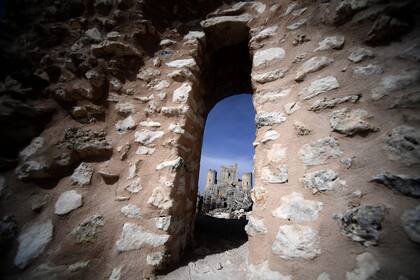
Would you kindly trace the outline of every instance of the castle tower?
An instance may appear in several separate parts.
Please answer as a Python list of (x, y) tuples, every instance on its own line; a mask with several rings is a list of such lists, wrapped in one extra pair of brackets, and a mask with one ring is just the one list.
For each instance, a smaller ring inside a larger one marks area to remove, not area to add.
[(217, 171), (215, 170), (209, 169), (207, 176), (206, 184), (205, 186), (205, 190), (207, 190), (209, 186), (216, 184), (217, 184)]
[(252, 188), (252, 172), (245, 172), (247, 173), (243, 173), (242, 178), (242, 189), (245, 190), (251, 190)]
[(234, 165), (230, 166), (221, 166), (221, 174), (220, 183), (223, 184), (227, 184), (236, 183), (237, 181), (237, 174), (238, 166), (236, 162)]

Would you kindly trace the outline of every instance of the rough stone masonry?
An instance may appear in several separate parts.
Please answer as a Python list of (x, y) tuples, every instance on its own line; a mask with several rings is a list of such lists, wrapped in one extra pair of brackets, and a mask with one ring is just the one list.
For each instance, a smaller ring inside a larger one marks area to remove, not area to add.
[(344, 279), (348, 280), (389, 279), (418, 279), (420, 272), (420, 209), (418, 200), (420, 185), (420, 4), (414, 0), (283, 0), (238, 1), (202, 0), (94, 0), (44, 1), (8, 0), (2, 2), (0, 24), (0, 124), (0, 240), (1, 252), (0, 273), (4, 279), (148, 279), (172, 277), (168, 270), (176, 268), (192, 238), (195, 217), (199, 164), (205, 119), (213, 106), (223, 98), (242, 92), (252, 92), (256, 118), (257, 133), (255, 139), (253, 206), (247, 225), (248, 243), (234, 252), (242, 257), (239, 262), (234, 255), (224, 254), (182, 267), (176, 279)]

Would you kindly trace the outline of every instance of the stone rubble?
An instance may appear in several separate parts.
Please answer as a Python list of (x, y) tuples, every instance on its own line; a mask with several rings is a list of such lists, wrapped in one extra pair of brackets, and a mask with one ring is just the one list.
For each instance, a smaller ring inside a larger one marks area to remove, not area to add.
[(57, 200), (55, 204), (55, 208), (54, 213), (58, 215), (65, 215), (78, 208), (82, 206), (83, 204), (82, 199), (82, 195), (78, 193), (78, 192), (74, 190), (70, 190), (62, 193)]

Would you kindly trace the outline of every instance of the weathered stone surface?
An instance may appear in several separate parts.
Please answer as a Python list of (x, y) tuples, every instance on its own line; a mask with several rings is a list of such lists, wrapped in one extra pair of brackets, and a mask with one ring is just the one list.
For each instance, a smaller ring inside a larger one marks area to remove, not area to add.
[(195, 40), (193, 39), (201, 40), (205, 38), (205, 33), (201, 31), (189, 31), (183, 38), (183, 40)]
[(401, 224), (404, 230), (408, 236), (412, 241), (420, 244), (420, 205), (418, 205), (418, 206), (412, 209), (408, 209), (404, 211), (401, 217)]
[(283, 106), (284, 110), (286, 113), (286, 114), (290, 115), (297, 111), (301, 108), (300, 104), (297, 100), (296, 102), (292, 102), (288, 103)]
[(172, 218), (172, 216), (160, 216), (162, 217), (155, 218), (155, 224), (156, 228), (160, 229), (161, 230), (167, 231), (169, 228), (171, 224)]
[(336, 36), (324, 37), (326, 38), (322, 39), (318, 44), (320, 46), (313, 51), (321, 51), (330, 50), (332, 49), (339, 50), (343, 48), (345, 40), (344, 36), (338, 35)]
[(92, 166), (88, 163), (82, 162), (75, 170), (72, 175), (71, 178), (72, 183), (75, 184), (82, 186), (89, 185), (91, 181), (93, 174), (94, 170)]
[(299, 121), (295, 121), (294, 123), (294, 127), (296, 131), (298, 136), (303, 136), (311, 134), (312, 130), (306, 126), (306, 125)]
[(259, 105), (265, 104), (265, 103), (269, 102), (273, 102), (277, 101), (283, 97), (290, 95), (291, 89), (280, 89), (280, 90), (264, 92), (258, 92), (253, 95), (253, 100), (254, 104)]
[(300, 149), (299, 153), (300, 157), (305, 165), (315, 165), (324, 164), (328, 160), (332, 158), (338, 158), (342, 153), (335, 138), (331, 137), (325, 137), (327, 138), (322, 138), (311, 144), (306, 144)]
[(332, 170), (318, 170), (320, 171), (316, 171), (304, 174), (303, 181), (305, 188), (310, 189), (314, 193), (333, 190), (337, 187), (338, 178), (338, 174)]
[(285, 53), (284, 49), (277, 47), (275, 48), (271, 48), (260, 50), (259, 50), (254, 54), (253, 59), (253, 66), (256, 67), (266, 65), (275, 61), (280, 61), (285, 57)]
[(267, 166), (263, 167), (261, 172), (261, 176), (263, 180), (269, 183), (275, 184), (279, 184), (286, 183), (288, 180), (288, 166), (286, 165), (283, 165), (274, 167)]
[(160, 163), (156, 166), (156, 170), (160, 170), (163, 169), (168, 168), (172, 170), (174, 170), (180, 167), (184, 164), (184, 160), (180, 157), (175, 158), (177, 159), (165, 161)]
[(248, 222), (246, 226), (245, 225), (245, 230), (249, 236), (254, 236), (267, 233), (267, 230), (264, 224), (264, 223), (263, 219), (259, 219), (255, 217), (250, 215), (249, 217), (248, 215)]
[(333, 111), (330, 116), (330, 124), (332, 129), (337, 132), (343, 134), (347, 136), (352, 136), (358, 134), (362, 135), (366, 135), (369, 133), (378, 131), (378, 129), (370, 124), (367, 120), (371, 116), (369, 116), (368, 112), (362, 109), (357, 109), (351, 110), (345, 107), (344, 109)]
[(63, 215), (67, 214), (83, 205), (82, 200), (82, 195), (81, 195), (74, 190), (70, 190), (70, 191), (63, 192), (58, 199), (55, 204), (55, 209), (54, 213), (58, 215)]
[(301, 26), (305, 25), (308, 20), (307, 18), (303, 19), (302, 19), (295, 22), (287, 26), (287, 30), (292, 31), (299, 29)]
[(194, 70), (197, 68), (197, 64), (194, 58), (189, 58), (187, 59), (181, 59), (172, 61), (168, 63), (166, 63), (167, 66), (171, 68), (184, 68), (182, 67), (188, 68), (192, 70)]
[(420, 103), (420, 90), (419, 92), (415, 91), (416, 92), (411, 92), (404, 94), (401, 95), (396, 98), (395, 103), (390, 107), (393, 108), (410, 108), (414, 109), (419, 107)]
[(140, 209), (135, 205), (133, 204), (127, 204), (127, 205), (121, 208), (121, 213), (128, 218), (139, 219), (143, 218), (142, 217)]
[(330, 58), (323, 56), (320, 57), (316, 56), (311, 58), (305, 62), (303, 64), (297, 71), (296, 78), (295, 76), (295, 81), (300, 82), (304, 80), (307, 74), (311, 73), (316, 72), (326, 67), (334, 62), (334, 60)]
[(383, 77), (379, 85), (372, 90), (372, 99), (377, 100), (383, 97), (398, 91), (406, 88), (420, 81), (420, 71), (413, 70), (411, 71), (404, 71), (400, 74), (394, 75), (390, 75)]
[(154, 153), (155, 152), (155, 148), (152, 148), (144, 146), (139, 146), (137, 150), (136, 149), (136, 154), (141, 155), (150, 155)]
[(382, 67), (378, 65), (370, 64), (369, 64), (365, 66), (357, 66), (353, 68), (353, 73), (360, 75), (366, 76), (375, 75), (379, 75), (384, 73), (384, 71)]
[(410, 126), (401, 125), (391, 130), (387, 135), (384, 142), (385, 142), (384, 148), (388, 155), (388, 158), (392, 160), (399, 161), (404, 164), (408, 166), (420, 163), (420, 130)]
[(275, 70), (263, 73), (258, 73), (252, 74), (252, 79), (257, 82), (261, 84), (263, 84), (277, 80), (280, 78), (283, 78), (285, 75), (284, 71), (279, 69), (277, 70)]
[(305, 200), (302, 194), (297, 192), (293, 192), (290, 194), (282, 197), (280, 206), (272, 212), (273, 216), (291, 221), (297, 223), (307, 222), (316, 220), (322, 208), (322, 202), (315, 201), (311, 200)]
[(286, 156), (287, 148), (280, 144), (273, 144), (271, 148), (268, 150), (267, 151), (267, 159), (272, 163), (277, 163), (282, 161)]
[(157, 247), (163, 245), (169, 239), (169, 235), (164, 234), (160, 235), (145, 231), (142, 226), (131, 223), (125, 223), (123, 226), (122, 233), (120, 239), (116, 243), (117, 249), (121, 252), (125, 251), (138, 250), (145, 246), (150, 245), (148, 246)]
[(128, 184), (125, 188), (127, 191), (133, 194), (135, 194), (139, 192), (143, 189), (141, 183), (140, 178), (136, 178), (129, 182)]
[(382, 228), (382, 223), (384, 219), (385, 215), (385, 207), (381, 205), (365, 205), (349, 210), (341, 216), (338, 220), (339, 225), (343, 233), (354, 241), (359, 242), (366, 246), (373, 245), (377, 244), (379, 237), (379, 232)]
[(353, 271), (349, 272), (346, 273), (346, 280), (366, 280), (373, 279), (376, 274), (380, 269), (379, 263), (377, 261), (370, 253), (366, 252), (357, 256), (356, 259), (357, 262), (356, 267)]
[(90, 40), (94, 42), (98, 42), (102, 41), (102, 35), (99, 30), (95, 27), (90, 29), (89, 29), (85, 31), (85, 36)]
[(153, 127), (158, 128), (156, 127), (161, 127), (161, 123), (159, 122), (153, 121), (148, 119), (148, 120), (140, 122), (140, 126), (149, 127)]
[(39, 223), (25, 226), (19, 235), (18, 240), (19, 245), (17, 251), (17, 253), (14, 260), (14, 264), (21, 269), (25, 268), (32, 260), (42, 254), (48, 244), (52, 240), (53, 234), (53, 225), (50, 219), (46, 223)]
[(251, 42), (259, 42), (269, 38), (273, 36), (277, 33), (278, 27), (277, 25), (273, 25), (275, 26), (270, 26), (265, 28), (260, 31), (253, 37), (252, 36)]
[(137, 125), (133, 117), (132, 116), (128, 116), (128, 117), (122, 120), (118, 121), (115, 125), (116, 129), (119, 134), (123, 134), (125, 133), (129, 130), (134, 129)]
[(320, 94), (339, 88), (340, 85), (334, 76), (328, 76), (327, 77), (312, 81), (310, 85), (302, 90), (299, 94), (302, 100), (306, 100), (314, 97)]
[(355, 103), (359, 100), (361, 96), (359, 95), (352, 95), (348, 96), (338, 97), (329, 98), (325, 97), (314, 101), (314, 103), (310, 106), (309, 110), (312, 111), (318, 112), (327, 109), (333, 108), (340, 104), (345, 103)]
[(255, 119), (256, 124), (257, 128), (260, 128), (266, 126), (270, 126), (283, 123), (286, 119), (286, 118), (283, 113), (277, 112), (260, 112), (256, 114)]
[(418, 176), (399, 175), (395, 175), (390, 173), (383, 173), (385, 174), (380, 174), (373, 177), (370, 181), (375, 183), (382, 184), (396, 192), (409, 196), (416, 197), (420, 197), (420, 177)]
[(308, 226), (298, 225), (281, 225), (272, 246), (272, 250), (274, 254), (279, 255), (280, 258), (287, 260), (298, 259), (298, 258), (309, 259), (313, 259), (322, 253), (320, 247), (318, 233), (317, 231)]
[(80, 224), (71, 231), (71, 235), (74, 237), (77, 243), (89, 243), (94, 242), (97, 240), (99, 232), (99, 228), (104, 226), (105, 222), (104, 221), (104, 217), (101, 215), (94, 215), (88, 218), (87, 218)]
[(162, 261), (164, 257), (165, 254), (162, 252), (154, 252), (150, 254), (149, 253), (146, 257), (146, 260), (147, 264), (155, 266), (159, 265)]
[(135, 138), (135, 142), (146, 146), (150, 146), (152, 147), (154, 146), (154, 142), (161, 138), (164, 134), (164, 132), (162, 131), (153, 131), (144, 129), (141, 131), (136, 131), (134, 136)]
[(105, 40), (100, 43), (101, 44), (96, 45), (92, 45), (91, 48), (92, 54), (97, 57), (107, 57), (112, 56), (116, 57), (129, 56), (133, 56), (141, 58), (142, 56), (141, 52), (134, 47), (128, 44), (120, 42), (114, 41)]
[(182, 68), (183, 69), (178, 69), (173, 71), (168, 74), (168, 77), (178, 82), (193, 81), (196, 79), (193, 73), (188, 69)]
[(270, 129), (266, 131), (261, 139), (261, 143), (263, 143), (263, 144), (269, 141), (272, 141), (278, 139), (279, 135), (277, 131), (273, 129)]
[(324, 272), (322, 272), (322, 273), (318, 275), (317, 280), (331, 280), (330, 277), (330, 275), (328, 273)]
[(172, 190), (168, 187), (164, 186), (157, 186), (159, 187), (155, 187), (152, 193), (147, 202), (152, 205), (158, 208), (165, 210), (170, 208), (173, 206), (174, 202), (170, 195)]
[(183, 83), (181, 86), (176, 89), (173, 93), (173, 102), (179, 104), (186, 104), (190, 95), (192, 91), (192, 87), (191, 84), (187, 83)]
[(372, 51), (368, 49), (364, 48), (358, 48), (351, 53), (348, 58), (349, 60), (355, 63), (358, 63), (370, 58), (374, 57), (374, 55)]
[(249, 265), (249, 271), (248, 275), (250, 280), (292, 280), (292, 276), (289, 275), (287, 276), (282, 275), (280, 272), (276, 271), (272, 271), (269, 267), (268, 261), (266, 261), (258, 265)]
[(142, 80), (146, 82), (150, 82), (153, 80), (157, 79), (161, 74), (161, 72), (157, 69), (152, 68), (148, 67), (144, 67), (146, 68), (142, 68), (137, 75), (137, 79)]

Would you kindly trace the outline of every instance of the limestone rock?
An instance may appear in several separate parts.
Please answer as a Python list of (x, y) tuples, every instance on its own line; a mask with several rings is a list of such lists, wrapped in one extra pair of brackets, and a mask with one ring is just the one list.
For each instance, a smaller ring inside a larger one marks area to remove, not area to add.
[(275, 61), (280, 61), (285, 57), (285, 53), (284, 49), (277, 47), (273, 48), (271, 48), (260, 50), (259, 50), (254, 54), (253, 61), (253, 65), (254, 67), (258, 67), (264, 65), (266, 65)]
[(322, 273), (318, 275), (317, 280), (331, 280), (331, 279), (328, 273), (324, 272), (322, 272)]
[(127, 205), (121, 208), (121, 213), (128, 218), (139, 219), (141, 219), (142, 218), (140, 210), (136, 205), (132, 204), (127, 204)]
[(286, 156), (287, 148), (284, 147), (280, 144), (273, 144), (271, 148), (268, 150), (267, 151), (267, 159), (272, 163), (277, 163), (282, 161)]
[(334, 62), (334, 60), (330, 58), (323, 56), (319, 57), (315, 56), (303, 63), (303, 65), (297, 70), (297, 74), (295, 78), (295, 81), (300, 82), (304, 80), (307, 74), (311, 73), (316, 72), (326, 67)]
[(385, 76), (381, 81), (378, 87), (372, 88), (372, 99), (377, 100), (392, 93), (406, 88), (420, 81), (420, 71), (414, 70), (410, 71), (404, 71), (400, 74), (392, 75)]
[(164, 132), (162, 131), (153, 131), (144, 129), (141, 131), (137, 131), (134, 136), (135, 138), (134, 142), (147, 146), (153, 146), (155, 141), (162, 137), (164, 134)]
[(343, 134), (347, 136), (352, 136), (357, 134), (366, 135), (371, 132), (375, 132), (379, 130), (366, 121), (369, 117), (368, 112), (362, 109), (358, 109), (350, 110), (345, 108), (340, 110), (337, 110), (331, 113), (330, 118), (330, 124), (332, 129), (337, 132)]
[(166, 168), (170, 168), (168, 169), (174, 170), (180, 167), (184, 164), (184, 160), (180, 157), (175, 158), (177, 159), (165, 161), (160, 163), (156, 166), (156, 170), (160, 170)]
[(307, 18), (303, 19), (302, 19), (295, 22), (287, 26), (287, 30), (292, 31), (299, 29), (301, 26), (305, 25), (308, 20)]
[(147, 255), (146, 258), (147, 264), (155, 266), (159, 265), (162, 261), (164, 257), (165, 254), (162, 252), (154, 252), (152, 253)]
[(187, 40), (186, 41), (191, 40), (198, 39), (196, 40), (201, 40), (205, 38), (205, 33), (201, 31), (189, 31), (183, 38), (183, 40)]
[(345, 103), (355, 103), (359, 100), (361, 96), (359, 95), (349, 95), (351, 96), (346, 96), (329, 98), (325, 97), (314, 101), (314, 103), (310, 106), (309, 110), (317, 112), (320, 111), (327, 109), (333, 108), (340, 104)]
[(169, 39), (164, 39), (160, 41), (159, 45), (162, 47), (166, 47), (170, 46), (177, 43), (176, 42), (176, 41)]
[(353, 73), (360, 75), (366, 76), (375, 75), (379, 75), (384, 73), (384, 71), (382, 67), (377, 65), (371, 64), (369, 64), (365, 66), (357, 66), (353, 68)]
[(128, 117), (122, 120), (118, 121), (115, 125), (116, 129), (119, 134), (123, 134), (127, 132), (129, 130), (133, 129), (137, 126), (135, 121), (133, 117), (132, 116), (128, 116)]
[(148, 83), (149, 82), (158, 78), (161, 74), (161, 72), (157, 69), (151, 68), (145, 67), (147, 68), (142, 68), (137, 75), (137, 79), (142, 80)]
[(89, 185), (91, 181), (93, 174), (94, 170), (92, 166), (88, 163), (82, 162), (75, 170), (72, 175), (71, 178), (72, 183), (81, 186)]
[(313, 221), (317, 219), (320, 212), (322, 208), (322, 202), (315, 201), (309, 200), (305, 200), (302, 194), (297, 192), (292, 192), (292, 193), (281, 198), (281, 203), (280, 207), (276, 209), (272, 212), (273, 216), (283, 219), (298, 223)]
[(193, 73), (188, 69), (182, 68), (183, 69), (178, 69), (173, 71), (168, 74), (168, 77), (178, 82), (193, 81), (196, 79)]
[(122, 266), (114, 268), (113, 269), (108, 279), (109, 280), (120, 280), (121, 278)]
[(106, 57), (113, 56), (118, 57), (129, 56), (133, 56), (141, 58), (142, 56), (141, 52), (134, 47), (128, 44), (120, 42), (114, 41), (105, 40), (100, 43), (101, 44), (96, 45), (92, 45), (91, 48), (92, 54), (97, 57)]
[(301, 108), (300, 103), (296, 101), (297, 102), (292, 102), (288, 103), (283, 106), (284, 110), (286, 113), (286, 114), (290, 115), (297, 111)]
[(194, 58), (189, 58), (187, 59), (181, 59), (172, 61), (168, 63), (166, 63), (167, 66), (171, 68), (188, 68), (192, 70), (194, 70), (197, 68), (197, 64)]
[(348, 58), (349, 60), (355, 63), (358, 63), (370, 58), (374, 57), (374, 55), (372, 51), (368, 49), (364, 48), (358, 48), (351, 53)]
[(419, 107), (420, 103), (420, 92), (408, 92), (410, 93), (403, 94), (397, 97), (394, 104), (390, 107), (393, 108), (412, 108), (414, 109)]
[(270, 270), (269, 266), (268, 261), (266, 261), (258, 265), (249, 265), (249, 271), (248, 276), (249, 274), (249, 279), (256, 280), (292, 280), (292, 276), (289, 275), (287, 276), (282, 275), (280, 272)]
[(379, 230), (381, 230), (383, 221), (385, 216), (385, 207), (381, 205), (365, 205), (349, 210), (341, 216), (338, 220), (339, 225), (344, 234), (349, 237), (354, 241), (359, 242), (366, 246), (373, 245), (377, 244), (379, 237)]
[(399, 161), (404, 164), (408, 166), (420, 163), (420, 130), (413, 127), (409, 126), (402, 125), (394, 128), (387, 135), (384, 142), (385, 142), (384, 148), (388, 155), (389, 159)]
[(278, 167), (271, 167), (267, 166), (262, 168), (261, 175), (262, 179), (267, 182), (273, 184), (279, 184), (286, 183), (288, 180), (288, 166), (286, 165), (282, 165)]
[(299, 121), (295, 121), (294, 124), (294, 126), (298, 136), (302, 136), (309, 135), (312, 131), (311, 129), (306, 126), (306, 125)]
[(245, 230), (249, 236), (254, 236), (267, 233), (267, 230), (262, 219), (259, 219), (253, 216), (248, 216), (248, 222), (246, 226), (245, 225)]
[(17, 253), (14, 260), (14, 264), (21, 269), (25, 268), (32, 260), (42, 254), (48, 244), (52, 240), (53, 234), (53, 225), (50, 219), (47, 222), (34, 224), (24, 227), (22, 231), (19, 235), (18, 240), (19, 245), (17, 251)]
[(274, 254), (279, 255), (280, 258), (287, 260), (291, 260), (300, 258), (307, 259), (313, 259), (322, 253), (320, 247), (318, 233), (317, 231), (308, 226), (298, 225), (281, 225), (272, 246), (272, 250)]
[(270, 129), (266, 131), (261, 139), (261, 143), (263, 143), (263, 144), (269, 141), (272, 141), (278, 139), (279, 135), (277, 131), (273, 129)]
[(139, 146), (137, 150), (136, 149), (136, 154), (139, 155), (151, 155), (155, 152), (155, 148), (152, 148), (144, 146)]
[(129, 183), (125, 188), (127, 191), (133, 194), (135, 194), (139, 192), (143, 189), (141, 183), (140, 178), (136, 178), (129, 182)]
[(260, 112), (256, 114), (255, 120), (257, 128), (260, 128), (264, 126), (270, 126), (283, 123), (286, 119), (286, 118), (283, 113), (277, 112)]
[(299, 153), (300, 157), (305, 165), (315, 165), (324, 164), (328, 160), (332, 158), (338, 158), (342, 153), (335, 138), (331, 137), (325, 137), (327, 138), (322, 138), (310, 144), (306, 144), (300, 149)]
[(314, 52), (319, 51), (331, 50), (332, 49), (339, 50), (343, 48), (345, 40), (344, 36), (338, 35), (334, 36), (326, 37), (325, 38), (321, 40), (318, 44), (319, 46), (318, 48), (314, 50)]
[(125, 251), (138, 250), (145, 246), (145, 245), (149, 245), (153, 247), (157, 247), (163, 245), (169, 239), (169, 235), (160, 235), (145, 231), (142, 226), (131, 223), (125, 223), (123, 226), (121, 237), (116, 243), (117, 249), (121, 252)]
[(155, 187), (152, 193), (147, 202), (152, 205), (160, 209), (167, 210), (165, 209), (170, 209), (173, 205), (174, 204), (174, 200), (170, 198), (171, 191), (168, 187), (162, 186), (157, 186), (159, 187)]
[(155, 218), (155, 224), (156, 228), (161, 229), (159, 230), (167, 231), (169, 228), (171, 224), (172, 218), (172, 216), (160, 216), (162, 217)]
[(140, 122), (140, 125), (146, 127), (154, 127), (156, 128), (161, 127), (161, 123), (154, 121), (152, 121), (148, 119), (148, 120)]
[(89, 29), (85, 31), (85, 36), (90, 40), (94, 42), (98, 42), (102, 41), (102, 35), (99, 30), (95, 27), (90, 29)]
[(379, 263), (377, 261), (370, 253), (366, 252), (361, 254), (356, 257), (357, 264), (355, 269), (353, 271), (349, 272), (346, 273), (346, 280), (368, 280), (373, 279), (373, 278), (380, 269)]
[(280, 89), (280, 90), (264, 92), (258, 92), (253, 95), (253, 100), (254, 104), (259, 105), (266, 104), (264, 103), (271, 102), (269, 103), (278, 101), (278, 99), (289, 95), (291, 91), (291, 89)]
[(75, 238), (77, 243), (88, 243), (95, 242), (97, 239), (99, 231), (99, 227), (103, 227), (105, 223), (104, 221), (104, 217), (101, 215), (93, 215), (85, 220), (71, 231), (71, 235)]
[(399, 175), (395, 175), (390, 173), (383, 173), (385, 174), (380, 174), (373, 177), (370, 182), (374, 182), (380, 184), (382, 184), (396, 192), (409, 196), (414, 197), (420, 197), (420, 177), (418, 176)]
[(420, 244), (420, 205), (418, 205), (418, 206), (412, 209), (408, 209), (404, 211), (401, 217), (401, 224), (404, 230), (408, 236), (412, 241)]
[(304, 88), (299, 94), (302, 100), (306, 100), (314, 97), (320, 94), (339, 88), (340, 85), (334, 76), (328, 76), (314, 81), (310, 83), (309, 87)]
[(176, 89), (173, 93), (173, 102), (179, 104), (186, 104), (190, 95), (192, 91), (192, 86), (188, 83), (183, 83), (181, 86)]
[(253, 37), (252, 36), (251, 42), (259, 42), (264, 40), (273, 36), (277, 33), (278, 27), (279, 26), (275, 25), (273, 26), (267, 27), (263, 29), (259, 32)]
[(149, 84), (153, 90), (157, 91), (161, 91), (169, 87), (170, 85), (171, 84), (167, 81), (165, 80), (162, 80), (158, 81), (153, 81), (150, 83)]
[(83, 205), (82, 200), (82, 195), (81, 195), (74, 190), (70, 190), (70, 191), (63, 192), (58, 199), (55, 204), (55, 209), (54, 213), (58, 215), (63, 215), (67, 214)]
[(305, 188), (310, 189), (314, 193), (333, 190), (337, 187), (337, 184), (338, 174), (332, 170), (318, 170), (320, 171), (316, 171), (304, 174), (303, 181)]
[(263, 84), (277, 80), (280, 78), (283, 78), (285, 75), (283, 70), (277, 69), (279, 70), (275, 70), (263, 73), (256, 74), (252, 74), (252, 79), (257, 82), (261, 84)]

